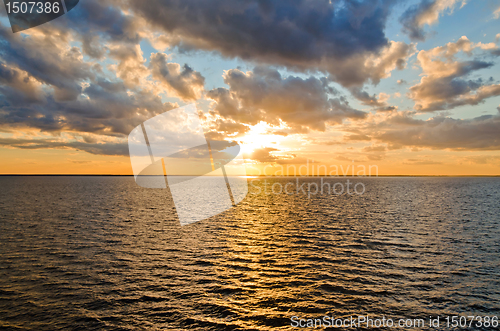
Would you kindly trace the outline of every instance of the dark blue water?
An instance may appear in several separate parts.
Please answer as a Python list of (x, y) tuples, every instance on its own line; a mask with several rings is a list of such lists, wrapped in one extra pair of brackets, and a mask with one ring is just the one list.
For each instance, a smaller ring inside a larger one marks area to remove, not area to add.
[[(313, 196), (257, 193), (256, 187), (262, 188), (263, 180), (256, 181), (242, 204), (216, 217), (180, 228), (172, 201), (166, 191), (139, 188), (131, 177), (0, 177), (0, 330), (290, 330), (292, 317), (314, 318), (328, 315), (338, 317), (366, 314), (376, 317), (427, 319), (431, 316), (463, 315), (500, 316), (500, 178), (384, 178), (362, 179), (366, 187), (365, 195), (348, 195), (318, 194)], [(275, 183), (285, 184), (291, 179), (267, 179), (269, 185)], [(346, 180), (328, 179), (333, 182)]]

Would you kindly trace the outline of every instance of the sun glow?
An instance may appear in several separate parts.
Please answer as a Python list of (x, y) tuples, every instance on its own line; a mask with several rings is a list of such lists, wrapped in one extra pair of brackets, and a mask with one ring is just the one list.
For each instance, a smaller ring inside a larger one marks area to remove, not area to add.
[(281, 135), (270, 133), (270, 126), (262, 122), (250, 128), (252, 129), (242, 137), (238, 139), (241, 143), (241, 146), (243, 153), (249, 154), (260, 148), (277, 148), (280, 144), (286, 137)]

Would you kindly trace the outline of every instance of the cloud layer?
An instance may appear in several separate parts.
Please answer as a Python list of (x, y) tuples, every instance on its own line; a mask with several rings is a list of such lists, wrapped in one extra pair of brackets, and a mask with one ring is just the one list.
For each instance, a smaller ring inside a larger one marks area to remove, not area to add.
[[(436, 117), (427, 121), (417, 120), (406, 121), (406, 124), (384, 129), (384, 130), (373, 135), (375, 139), (391, 145), (401, 146), (407, 146), (440, 150), (445, 149), (463, 151), (486, 150), (500, 150), (500, 113), (495, 115), (486, 115), (471, 119), (463, 120), (446, 117)], [(395, 118), (393, 122), (397, 123), (399, 119)]]
[[(126, 155), (123, 142), (132, 129), (149, 118), (185, 103), (208, 100), (204, 117), (212, 138), (239, 137), (252, 130), (251, 126), (264, 122), (272, 133), (281, 135), (351, 133), (340, 142), (347, 144), (367, 144), (375, 140), (376, 145), (362, 150), (375, 159), (392, 148), (405, 147), (464, 150), (498, 150), (499, 115), (487, 115), (470, 119), (454, 119), (438, 115), (427, 121), (417, 119), (418, 114), (452, 109), (465, 105), (477, 105), (500, 94), (498, 81), (480, 76), (493, 68), (500, 51), (495, 43), (475, 43), (464, 37), (439, 47), (417, 51), (416, 45), (390, 40), (385, 33), (392, 7), (405, 1), (387, 0), (246, 0), (242, 1), (226, 0), (152, 0), (146, 1), (86, 0), (68, 14), (46, 25), (14, 35), (8, 27), (0, 25), (0, 145), (26, 149), (49, 148), (68, 148), (106, 155)], [(450, 12), (466, 2), (459, 0), (425, 0), (407, 10), (401, 18), (404, 30), (415, 40), (425, 40), (425, 27), (437, 23), (443, 13)], [(223, 75), (225, 86), (207, 89), (207, 69), (200, 66), (173, 62), (172, 51), (201, 57), (205, 54), (223, 59), (243, 58), (246, 69), (233, 68), (215, 75)], [(281, 155), (277, 149), (264, 148), (253, 151), (252, 159), (264, 162), (301, 162), (301, 157), (292, 154)], [(399, 80), (382, 84), (385, 93), (366, 92), (399, 69), (407, 69)], [(8, 134), (45, 132), (54, 138), (4, 137)], [(390, 104), (404, 93), (401, 89), (410, 86), (404, 104)], [(61, 133), (69, 133), (86, 139), (62, 139)], [(412, 54), (418, 54), (413, 68), (406, 68)], [(417, 75), (422, 73), (418, 83), (406, 73)], [(413, 105), (415, 112), (405, 111)], [(151, 51), (149, 44), (159, 47)]]
[(412, 46), (402, 43), (391, 42), (385, 35), (385, 25), (391, 9), (396, 0), (328, 0), (306, 1), (268, 0), (264, 1), (252, 0), (241, 1), (223, 0), (204, 1), (196, 0), (151, 0), (146, 2), (129, 1), (131, 8), (148, 22), (168, 34), (167, 43), (185, 50), (198, 49), (218, 52), (228, 58), (237, 57), (261, 64), (278, 65), (301, 71), (311, 71), (320, 70), (330, 73), (335, 80), (346, 86), (359, 85), (369, 81), (377, 83), (394, 69), (403, 67), (408, 57), (412, 52)]
[(220, 88), (209, 91), (206, 96), (216, 102), (213, 113), (223, 118), (232, 120), (238, 123), (253, 125), (263, 121), (275, 126), (286, 125), (295, 132), (306, 132), (310, 130), (324, 131), (328, 125), (339, 124), (345, 119), (361, 119), (365, 117), (366, 113), (352, 108), (343, 98), (331, 96), (337, 91), (330, 87), (328, 79), (320, 79), (312, 77), (305, 79), (293, 76), (284, 77), (276, 70), (265, 67), (258, 67), (250, 72), (243, 72), (237, 69), (229, 70), (224, 77), (229, 89)]

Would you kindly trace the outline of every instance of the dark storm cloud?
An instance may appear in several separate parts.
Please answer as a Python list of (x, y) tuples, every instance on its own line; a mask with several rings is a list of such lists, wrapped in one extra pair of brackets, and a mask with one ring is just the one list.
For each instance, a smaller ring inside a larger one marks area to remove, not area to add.
[[(314, 1), (290, 0), (214, 0), (210, 1), (192, 0), (150, 0), (148, 1), (129, 1), (130, 6), (140, 15), (157, 27), (168, 33), (173, 42), (172, 46), (176, 45), (185, 50), (196, 49), (215, 51), (229, 58), (235, 57), (267, 64), (282, 65), (300, 70), (320, 70), (329, 72), (339, 82), (345, 85), (358, 85), (369, 80), (376, 83), (391, 70), (403, 67), (407, 57), (412, 51), (412, 47), (401, 43), (390, 42), (386, 37), (384, 31), (388, 15), (395, 0), (318, 0)], [(375, 65), (369, 61), (371, 56), (384, 58), (381, 62)]]

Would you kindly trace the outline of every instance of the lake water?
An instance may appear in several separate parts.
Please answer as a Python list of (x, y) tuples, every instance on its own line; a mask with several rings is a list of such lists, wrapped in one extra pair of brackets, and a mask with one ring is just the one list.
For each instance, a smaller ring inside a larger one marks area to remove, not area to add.
[[(266, 194), (263, 185), (283, 185), (296, 179), (272, 178), (255, 180), (246, 199), (236, 207), (208, 220), (180, 227), (172, 201), (166, 190), (139, 188), (132, 177), (0, 177), (0, 330), (291, 330), (293, 315), (301, 319), (366, 315), (395, 319), (425, 319), (457, 315), (500, 316), (500, 178), (389, 178), (353, 179), (364, 184), (366, 191), (363, 195), (314, 194), (309, 198), (303, 194)], [(301, 181), (314, 182), (320, 179), (310, 178)], [(346, 182), (341, 178), (326, 181)], [(430, 330), (426, 325), (415, 329)], [(441, 323), (440, 331), (449, 329)]]

